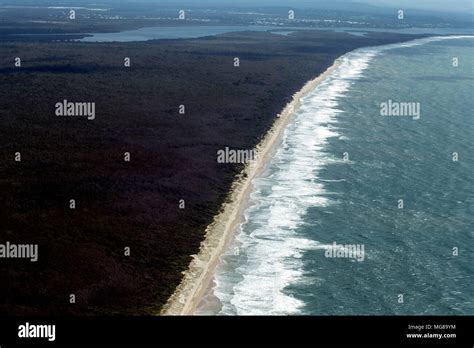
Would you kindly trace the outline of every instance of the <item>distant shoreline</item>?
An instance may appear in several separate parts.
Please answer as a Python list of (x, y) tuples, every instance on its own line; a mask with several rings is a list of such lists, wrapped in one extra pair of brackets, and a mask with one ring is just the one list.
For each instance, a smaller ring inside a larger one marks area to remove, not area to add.
[[(185, 25), (174, 25), (168, 24), (164, 25), (131, 27), (123, 30), (104, 31), (41, 33), (16, 33), (0, 34), (0, 42), (24, 41), (31, 42), (49, 42), (53, 41), (86, 43), (90, 44), (105, 43), (114, 43), (147, 42), (163, 40), (191, 40), (230, 34), (249, 32), (269, 33), (285, 36), (294, 32), (303, 31), (336, 32), (343, 32), (355, 36), (365, 36), (374, 33), (393, 33), (415, 35), (442, 36), (461, 35), (474, 35), (474, 30), (463, 28), (447, 28), (443, 29), (435, 28), (430, 29), (418, 27), (402, 29), (391, 28), (347, 27), (305, 27), (285, 26), (281, 27), (260, 25), (213, 25), (191, 24)], [(196, 34), (196, 30), (202, 30)]]
[(239, 178), (235, 180), (230, 191), (230, 197), (229, 202), (223, 204), (221, 212), (215, 216), (214, 220), (206, 229), (205, 239), (202, 241), (199, 253), (193, 256), (193, 260), (186, 271), (180, 284), (161, 310), (160, 315), (191, 315), (195, 313), (211, 284), (215, 270), (220, 261), (221, 256), (234, 236), (238, 225), (242, 222), (243, 214), (247, 206), (252, 186), (253, 179), (259, 175), (265, 167), (275, 147), (279, 142), (284, 131), (294, 115), (294, 111), (300, 106), (300, 100), (310, 92), (330, 75), (340, 64), (337, 58), (332, 65), (324, 72), (314, 79), (307, 82), (302, 89), (293, 95), (292, 101), (287, 104), (261, 142), (256, 146), (257, 160), (248, 164), (242, 172)]

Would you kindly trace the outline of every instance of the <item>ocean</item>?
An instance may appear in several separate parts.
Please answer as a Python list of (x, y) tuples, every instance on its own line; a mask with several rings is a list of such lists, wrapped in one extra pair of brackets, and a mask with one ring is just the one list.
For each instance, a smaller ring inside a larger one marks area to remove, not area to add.
[(223, 256), (215, 275), (214, 305), (201, 307), (198, 314), (245, 315), (474, 315), (473, 292), (474, 174), (474, 61), (474, 39), (460, 36), (448, 38), (427, 38), (406, 43), (356, 50), (341, 57), (339, 66), (328, 78), (305, 97), (286, 130), (274, 156), (256, 179), (245, 216), (234, 241)]

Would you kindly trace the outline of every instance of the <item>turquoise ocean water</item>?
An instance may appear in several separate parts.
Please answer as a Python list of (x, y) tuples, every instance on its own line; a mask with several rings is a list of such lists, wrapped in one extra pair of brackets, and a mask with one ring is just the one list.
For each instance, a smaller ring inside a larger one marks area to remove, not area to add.
[[(474, 314), (473, 288), (474, 178), (474, 38), (465, 37), (419, 39), (408, 43), (356, 50), (340, 58), (341, 65), (328, 79), (305, 97), (293, 120), (286, 130), (281, 145), (263, 173), (255, 180), (249, 207), (236, 239), (223, 257), (215, 278), (214, 305), (201, 307), (200, 314), (276, 314), (352, 315), (361, 314), (419, 314), (423, 315)], [(389, 103), (416, 103), (420, 109), (419, 117), (412, 112), (405, 116), (385, 116), (381, 114), (381, 104)], [(326, 257), (334, 242), (345, 247), (364, 247), (363, 260), (349, 257)], [(453, 67), (454, 58), (459, 62)]]

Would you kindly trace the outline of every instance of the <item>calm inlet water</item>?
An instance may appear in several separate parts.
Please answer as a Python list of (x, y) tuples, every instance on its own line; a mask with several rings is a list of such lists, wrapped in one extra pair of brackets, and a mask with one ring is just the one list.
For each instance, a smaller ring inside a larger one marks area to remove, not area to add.
[(149, 27), (112, 33), (89, 33), (88, 36), (77, 41), (90, 42), (121, 42), (142, 41), (162, 39), (182, 39), (197, 38), (233, 32), (252, 31), (269, 31), (274, 34), (287, 35), (297, 30), (333, 30), (337, 32), (346, 32), (352, 35), (358, 36), (362, 36), (371, 31), (380, 32), (396, 32), (410, 34), (422, 34), (429, 33), (443, 35), (459, 33), (474, 34), (474, 30), (465, 28), (459, 29), (438, 29), (434, 28), (426, 29), (418, 28), (396, 29), (390, 29), (364, 28), (356, 29), (348, 27), (332, 28), (313, 28), (297, 27), (249, 25), (245, 26), (212, 25), (194, 25), (190, 26), (177, 26)]
[(215, 35), (232, 32), (249, 31), (268, 31), (280, 28), (276, 27), (266, 26), (206, 26), (202, 25), (198, 26), (183, 26), (161, 27), (147, 27), (134, 30), (130, 30), (113, 33), (94, 33), (88, 35), (92, 35), (79, 40), (85, 42), (119, 42), (142, 41), (161, 39), (177, 39), (196, 38)]
[[(216, 275), (214, 294), (218, 301), (201, 309), (200, 313), (239, 314), (426, 314), (474, 314), (473, 294), (474, 170), (474, 103), (473, 38), (460, 37), (447, 39), (423, 39), (403, 44), (357, 50), (340, 58), (341, 65), (325, 82), (304, 98), (294, 120), (286, 130), (282, 143), (264, 172), (255, 181), (250, 203), (235, 241), (223, 258)], [(380, 104), (388, 101), (420, 103), (420, 116), (382, 116)], [(364, 246), (363, 259), (326, 257), (327, 252), (334, 244)], [(453, 68), (453, 57), (457, 57), (459, 65)]]

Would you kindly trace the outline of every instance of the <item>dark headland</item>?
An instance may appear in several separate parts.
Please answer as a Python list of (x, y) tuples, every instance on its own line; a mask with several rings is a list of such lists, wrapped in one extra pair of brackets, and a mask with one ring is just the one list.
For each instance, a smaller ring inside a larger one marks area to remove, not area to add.
[[(237, 149), (252, 149), (271, 126), (277, 115), (303, 85), (323, 72), (341, 55), (357, 48), (411, 40), (420, 36), (379, 33), (356, 36), (345, 33), (302, 31), (286, 36), (267, 33), (243, 32), (189, 40), (169, 40), (132, 43), (2, 42), (0, 53), (0, 193), (1, 242), (39, 244), (39, 261), (5, 259), (0, 262), (0, 313), (4, 315), (89, 314), (156, 314), (179, 283), (193, 255), (197, 253), (206, 227), (217, 213), (242, 165), (216, 163), (216, 152), (227, 147)], [(55, 116), (55, 104), (64, 100), (96, 103), (95, 120)], [(130, 57), (131, 67), (124, 67), (124, 57)], [(16, 56), (21, 58), (21, 67), (14, 66)], [(234, 57), (240, 58), (240, 67), (234, 67)], [(70, 294), (75, 294), (76, 303), (70, 304)], [(185, 115), (179, 112), (179, 105), (185, 105)], [(75, 209), (70, 209), (70, 199), (75, 199)], [(15, 161), (15, 153), (21, 153), (21, 161)], [(126, 152), (130, 153), (130, 161), (123, 160)], [(131, 255), (123, 255), (128, 247)]]

